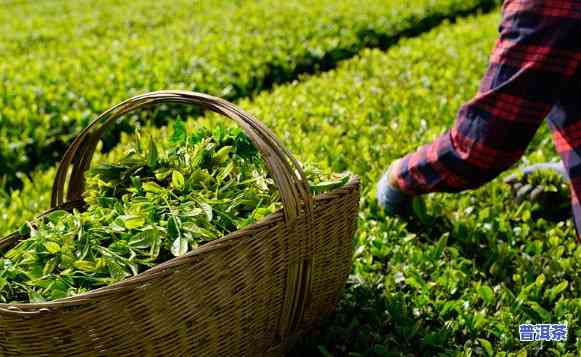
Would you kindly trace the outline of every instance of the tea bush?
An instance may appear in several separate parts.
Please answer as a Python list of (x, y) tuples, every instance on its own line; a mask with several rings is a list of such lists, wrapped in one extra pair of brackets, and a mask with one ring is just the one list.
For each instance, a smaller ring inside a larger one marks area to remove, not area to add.
[[(417, 219), (409, 222), (385, 216), (374, 199), (374, 183), (391, 161), (440, 135), (452, 122), (460, 105), (475, 93), (497, 34), (498, 13), (444, 25), (418, 38), (407, 39), (388, 51), (364, 50), (354, 59), (341, 63), (335, 70), (277, 87), (252, 99), (242, 100), (239, 105), (264, 121), (299, 158), (335, 172), (349, 170), (361, 177), (363, 189), (358, 232), (354, 239), (355, 250), (353, 271), (338, 311), (323, 322), (319, 330), (302, 339), (293, 355), (389, 356), (394, 355), (483, 355), (577, 355), (581, 353), (581, 273), (581, 246), (577, 245), (571, 221), (553, 222), (533, 218), (540, 208), (528, 202), (516, 205), (507, 186), (497, 180), (479, 189), (459, 194), (434, 194), (426, 197), (425, 206), (416, 206)], [(29, 217), (46, 204), (54, 170), (35, 174), (33, 183), (26, 182), (23, 190), (5, 198), (2, 222), (3, 231), (17, 225), (13, 216)], [(560, 323), (569, 324), (568, 342), (519, 342), (519, 323)], [(525, 162), (557, 159), (544, 126), (527, 152)], [(166, 135), (167, 129), (144, 129), (146, 135)], [(192, 126), (208, 124), (213, 116), (187, 122)], [(124, 143), (107, 156), (100, 155), (99, 159), (112, 159), (121, 151)]]
[[(284, 1), (264, 0), (253, 2), (231, 1), (126, 1), (108, 0), (96, 2), (56, 0), (7, 4), (0, 9), (0, 174), (8, 188), (19, 187), (18, 172), (27, 173), (37, 167), (46, 169), (57, 161), (74, 133), (105, 108), (130, 96), (152, 90), (173, 88), (190, 89), (217, 95), (231, 100), (253, 95), (278, 83), (296, 79), (298, 74), (332, 68), (338, 61), (352, 56), (364, 47), (389, 45), (399, 37), (421, 32), (444, 19), (493, 7), (499, 0), (412, 0), (408, 1), (350, 0), (340, 2), (319, 0), (307, 2), (303, 0)], [(117, 143), (119, 131), (130, 131), (134, 126), (132, 118), (105, 139), (105, 150)], [(157, 124), (163, 124), (169, 109), (162, 108), (151, 114)]]

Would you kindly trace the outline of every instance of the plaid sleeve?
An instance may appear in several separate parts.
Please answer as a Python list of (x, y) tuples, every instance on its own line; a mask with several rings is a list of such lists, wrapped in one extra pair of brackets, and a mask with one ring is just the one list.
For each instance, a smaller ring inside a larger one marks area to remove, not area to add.
[(555, 104), (565, 86), (577, 72), (581, 58), (579, 49), (581, 14), (581, 0), (566, 1), (508, 0), (503, 3), (503, 15), (500, 27), (500, 35), (490, 59), (490, 63), (477, 95), (460, 109), (453, 127), (433, 142), (402, 158), (396, 177), (401, 189), (412, 194), (418, 194), (437, 191), (442, 192), (454, 192), (477, 187), (493, 179), (520, 159), (541, 123)]

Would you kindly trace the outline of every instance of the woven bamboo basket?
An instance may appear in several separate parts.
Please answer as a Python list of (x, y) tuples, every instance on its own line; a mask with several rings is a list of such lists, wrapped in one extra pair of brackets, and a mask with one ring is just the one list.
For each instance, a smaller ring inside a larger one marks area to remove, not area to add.
[[(322, 315), (334, 309), (351, 268), (352, 246), (359, 200), (359, 180), (354, 176), (345, 186), (313, 198), (308, 190), (308, 183), (298, 163), (268, 128), (252, 116), (226, 101), (209, 95), (186, 91), (158, 91), (132, 98), (104, 112), (77, 136), (67, 150), (58, 169), (53, 187), (51, 207), (62, 209), (83, 208), (84, 173), (89, 167), (96, 146), (104, 131), (120, 117), (153, 104), (166, 103), (182, 103), (194, 105), (219, 113), (233, 120), (241, 127), (261, 153), (280, 193), (284, 209), (258, 222), (205, 245), (190, 253), (156, 266), (134, 277), (78, 296), (37, 304), (0, 304), (0, 355), (8, 356), (246, 356), (283, 355), (298, 335), (315, 325)], [(26, 237), (14, 233), (0, 241), (0, 250), (4, 251)]]

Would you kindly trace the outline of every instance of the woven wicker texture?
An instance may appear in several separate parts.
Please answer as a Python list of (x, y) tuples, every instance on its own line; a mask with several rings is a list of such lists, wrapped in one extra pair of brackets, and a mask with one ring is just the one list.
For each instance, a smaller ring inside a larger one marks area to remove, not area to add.
[[(83, 207), (84, 173), (89, 167), (97, 142), (106, 129), (119, 117), (153, 104), (171, 102), (193, 104), (224, 115), (238, 123), (260, 151), (278, 187), (284, 209), (256, 223), (203, 246), (185, 256), (172, 259), (132, 278), (78, 296), (41, 304), (0, 304), (0, 355), (6, 356), (240, 356), (283, 355), (297, 335), (314, 325), (322, 315), (333, 310), (351, 269), (352, 239), (355, 231), (359, 196), (359, 180), (353, 176), (346, 186), (312, 198), (308, 189), (308, 183), (298, 163), (268, 128), (252, 116), (224, 100), (199, 93), (183, 91), (159, 91), (132, 98), (106, 111), (77, 136), (65, 154), (56, 175), (52, 196), (52, 208)], [(0, 249), (5, 250), (24, 238), (15, 233), (0, 242)]]

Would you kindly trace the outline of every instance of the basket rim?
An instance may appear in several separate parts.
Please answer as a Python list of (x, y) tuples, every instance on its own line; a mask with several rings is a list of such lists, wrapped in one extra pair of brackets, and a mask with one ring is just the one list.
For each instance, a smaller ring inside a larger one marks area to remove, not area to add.
[[(164, 275), (171, 274), (194, 259), (199, 259), (204, 255), (216, 250), (225, 249), (241, 239), (254, 239), (254, 233), (282, 224), (288, 225), (284, 218), (283, 209), (279, 210), (265, 217), (258, 221), (222, 237), (202, 245), (182, 256), (173, 258), (167, 261), (154, 266), (137, 275), (126, 278), (113, 284), (94, 289), (78, 295), (41, 303), (0, 303), (0, 315), (5, 314), (29, 315), (51, 311), (50, 307), (76, 306), (97, 303), (94, 299), (124, 290), (147, 286), (148, 281)], [(324, 193), (313, 196), (315, 202), (330, 201), (359, 189), (360, 185), (360, 179), (352, 173), (346, 172), (350, 179), (345, 185)], [(302, 211), (300, 216), (304, 216), (306, 212)]]

